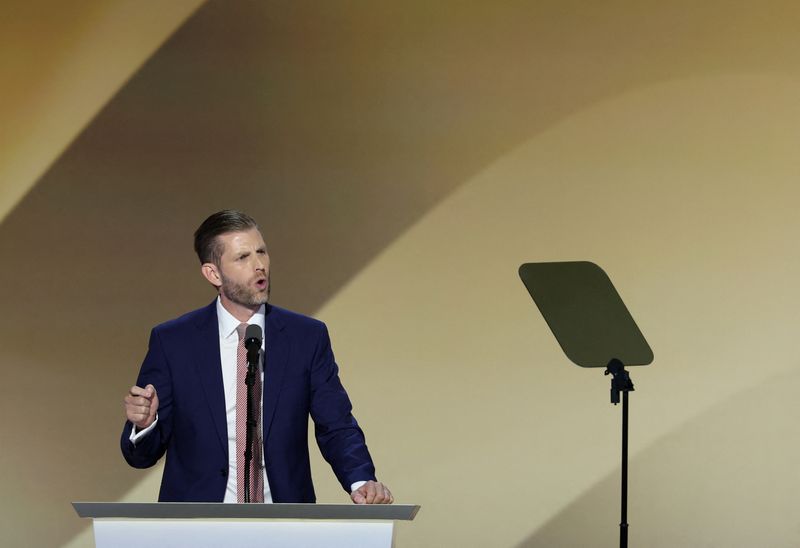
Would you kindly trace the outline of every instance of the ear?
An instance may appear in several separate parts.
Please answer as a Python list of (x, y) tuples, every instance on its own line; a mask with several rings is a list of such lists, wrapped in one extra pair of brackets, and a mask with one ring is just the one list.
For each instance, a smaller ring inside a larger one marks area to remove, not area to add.
[(204, 263), (201, 267), (201, 273), (215, 288), (219, 288), (222, 284), (221, 276), (216, 265), (212, 263)]

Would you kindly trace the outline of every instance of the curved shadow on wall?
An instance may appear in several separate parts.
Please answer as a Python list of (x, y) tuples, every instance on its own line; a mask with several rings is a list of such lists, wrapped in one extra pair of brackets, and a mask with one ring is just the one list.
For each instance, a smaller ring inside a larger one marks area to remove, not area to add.
[[(191, 232), (209, 212), (225, 207), (243, 208), (260, 220), (273, 257), (276, 302), (304, 312), (313, 312), (398, 235), (470, 176), (556, 121), (596, 101), (637, 85), (701, 71), (793, 65), (800, 49), (768, 44), (754, 48), (746, 35), (708, 34), (707, 23), (735, 26), (747, 23), (747, 12), (724, 12), (687, 2), (647, 9), (620, 4), (571, 11), (555, 1), (440, 9), (425, 3), (360, 3), (335, 6), (321, 3), (232, 1), (207, 3), (178, 31), (99, 114), (0, 226), (0, 251), (9, 260), (0, 272), (0, 283), (7, 289), (0, 329), (5, 368), (15, 389), (1, 404), (6, 417), (25, 409), (27, 422), (8, 425), (12, 451), (3, 451), (3, 468), (16, 471), (9, 492), (23, 492), (21, 503), (7, 513), (9, 541), (55, 546), (82, 527), (66, 503), (76, 499), (114, 500), (142, 476), (124, 465), (117, 449), (121, 394), (135, 377), (150, 326), (211, 300), (212, 296), (199, 277), (191, 250)], [(41, 511), (49, 516), (52, 528), (36, 528)], [(674, 36), (680, 32), (683, 48), (676, 48)], [(703, 56), (685, 55), (702, 48)]]

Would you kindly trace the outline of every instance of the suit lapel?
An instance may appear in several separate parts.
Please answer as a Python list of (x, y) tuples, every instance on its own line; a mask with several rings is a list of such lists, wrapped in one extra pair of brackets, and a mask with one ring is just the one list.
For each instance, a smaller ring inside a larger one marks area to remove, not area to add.
[(284, 324), (275, 308), (268, 305), (265, 323), (265, 348), (264, 371), (263, 420), (263, 432), (265, 444), (268, 439), (271, 424), (274, 414), (288, 363), (289, 351), (288, 340), (283, 330)]
[(204, 314), (197, 321), (198, 337), (194, 346), (196, 353), (195, 364), (212, 418), (213, 423), (223, 450), (226, 455), (228, 451), (226, 413), (219, 341), (219, 332), (216, 308), (216, 300), (204, 310)]

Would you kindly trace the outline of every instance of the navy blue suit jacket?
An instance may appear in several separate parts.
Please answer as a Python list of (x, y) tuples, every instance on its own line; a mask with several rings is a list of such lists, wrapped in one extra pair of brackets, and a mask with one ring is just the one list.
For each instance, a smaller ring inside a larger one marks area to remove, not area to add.
[[(375, 479), (374, 467), (361, 430), (351, 412), (352, 406), (339, 378), (326, 327), (322, 322), (267, 304), (265, 326), (265, 354), (263, 420), (264, 460), (273, 502), (315, 503), (308, 451), (308, 417), (313, 418), (316, 438), (322, 454), (332, 467), (339, 481), (348, 493), (352, 482)], [(138, 468), (152, 467), (166, 452), (166, 461), (158, 501), (191, 501), (222, 502), (226, 488), (228, 468), (228, 445), (226, 415), (219, 346), (216, 301), (205, 307), (158, 326), (151, 331), (149, 348), (136, 383), (141, 388), (153, 383), (159, 399), (158, 420), (155, 429), (134, 445), (129, 440), (132, 424), (127, 421), (121, 437), (122, 453), (129, 464)]]

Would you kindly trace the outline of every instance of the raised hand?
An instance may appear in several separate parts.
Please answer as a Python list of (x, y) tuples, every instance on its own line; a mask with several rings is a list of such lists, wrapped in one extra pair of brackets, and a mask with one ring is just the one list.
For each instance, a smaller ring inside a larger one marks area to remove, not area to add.
[(139, 429), (145, 429), (154, 422), (158, 408), (159, 402), (155, 387), (150, 383), (144, 388), (134, 386), (129, 390), (129, 394), (124, 397), (124, 405), (126, 413), (126, 418)]

